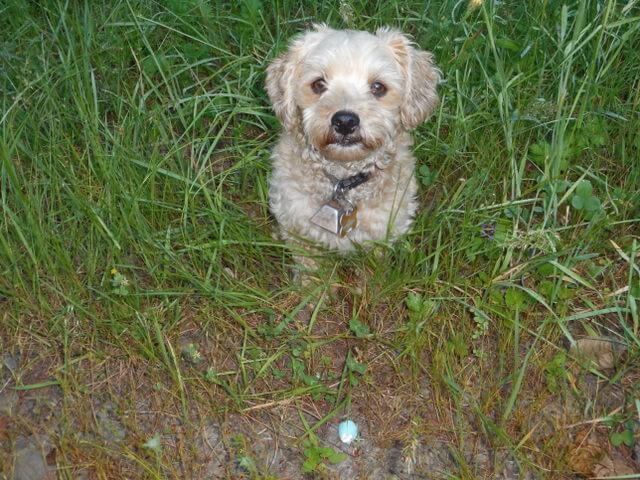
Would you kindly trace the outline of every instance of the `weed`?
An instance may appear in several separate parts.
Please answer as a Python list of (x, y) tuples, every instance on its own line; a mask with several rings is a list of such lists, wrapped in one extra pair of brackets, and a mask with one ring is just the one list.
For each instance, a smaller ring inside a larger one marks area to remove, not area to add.
[(332, 464), (338, 464), (345, 460), (348, 456), (343, 453), (337, 452), (331, 447), (322, 447), (317, 444), (317, 439), (311, 439), (303, 441), (303, 453), (305, 460), (302, 466), (303, 471), (307, 473), (316, 472), (323, 472), (325, 467), (325, 462)]
[(426, 165), (421, 165), (418, 169), (417, 175), (421, 183), (425, 187), (429, 187), (434, 184), (438, 177), (438, 173), (433, 171)]
[(593, 194), (593, 188), (591, 182), (588, 180), (581, 180), (576, 186), (574, 195), (572, 196), (571, 205), (577, 210), (584, 212), (585, 218), (590, 219), (602, 209), (602, 204), (599, 198)]
[(129, 289), (130, 284), (128, 279), (121, 273), (117, 269), (113, 268), (110, 272), (112, 277), (110, 281), (112, 288), (112, 292), (117, 295), (124, 296), (128, 295)]

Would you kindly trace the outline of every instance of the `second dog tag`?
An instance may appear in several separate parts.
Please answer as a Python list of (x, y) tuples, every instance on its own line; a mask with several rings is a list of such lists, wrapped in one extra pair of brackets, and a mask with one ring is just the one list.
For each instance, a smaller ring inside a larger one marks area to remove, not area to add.
[(350, 232), (357, 227), (357, 207), (353, 207), (353, 209), (349, 212), (345, 212), (340, 218), (340, 230), (338, 234), (342, 238), (346, 236)]

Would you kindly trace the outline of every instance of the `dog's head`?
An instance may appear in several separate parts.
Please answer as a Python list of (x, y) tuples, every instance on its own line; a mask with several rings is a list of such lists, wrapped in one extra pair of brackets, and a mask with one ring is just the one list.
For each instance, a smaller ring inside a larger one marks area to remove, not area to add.
[(433, 64), (431, 53), (415, 49), (408, 37), (396, 31), (384, 28), (373, 34), (360, 31), (336, 30), (320, 25), (294, 39), (289, 50), (273, 61), (267, 69), (266, 87), (275, 112), (287, 131), (300, 130), (308, 143), (317, 149), (326, 158), (338, 161), (353, 161), (365, 158), (396, 137), (399, 130), (413, 129), (430, 115), (437, 103), (436, 85), (440, 74)]

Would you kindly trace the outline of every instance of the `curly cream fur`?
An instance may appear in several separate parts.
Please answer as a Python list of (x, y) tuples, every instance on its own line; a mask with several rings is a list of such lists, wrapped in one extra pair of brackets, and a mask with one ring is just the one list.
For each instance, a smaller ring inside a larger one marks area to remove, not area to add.
[[(412, 140), (408, 131), (421, 123), (431, 114), (437, 103), (436, 87), (439, 77), (430, 53), (417, 50), (406, 36), (394, 30), (381, 28), (374, 34), (360, 31), (334, 30), (319, 24), (314, 29), (294, 39), (287, 52), (273, 61), (267, 70), (266, 88), (276, 114), (285, 128), (272, 154), (273, 170), (270, 182), (270, 207), (279, 224), (282, 238), (293, 241), (303, 238), (340, 251), (352, 250), (355, 243), (396, 238), (409, 230), (415, 216), (417, 185), (413, 174), (415, 161), (411, 151)], [(364, 171), (372, 174), (368, 181), (347, 193), (347, 199), (358, 208), (358, 227), (342, 238), (311, 223), (310, 218), (331, 196), (333, 186), (326, 173), (338, 178), (345, 178)], [(343, 145), (336, 140), (336, 134), (331, 124), (331, 117), (343, 109), (358, 114), (361, 123), (354, 135), (358, 139), (353, 144)], [(375, 97), (369, 87), (375, 82), (381, 82), (387, 89), (385, 96)], [(326, 81), (326, 92), (314, 93), (312, 85), (319, 77)]]

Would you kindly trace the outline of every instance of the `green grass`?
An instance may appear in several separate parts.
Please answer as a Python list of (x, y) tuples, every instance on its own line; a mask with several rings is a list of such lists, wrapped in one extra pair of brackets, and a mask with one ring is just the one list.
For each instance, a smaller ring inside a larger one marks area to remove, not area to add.
[[(633, 2), (595, 1), (483, 2), (477, 9), (454, 1), (314, 2), (244, 0), (230, 3), (193, 0), (34, 3), (11, 0), (0, 7), (0, 351), (20, 355), (25, 369), (6, 386), (53, 392), (61, 398), (55, 427), (25, 415), (4, 428), (0, 414), (0, 459), (10, 459), (13, 441), (26, 431), (48, 431), (54, 440), (60, 478), (71, 478), (82, 468), (97, 478), (198, 478), (197, 432), (209, 421), (290, 416), (301, 465), (305, 449), (325, 449), (319, 432), (327, 424), (376, 404), (390, 414), (371, 422), (370, 433), (383, 444), (393, 438), (406, 447), (435, 437), (446, 443), (453, 460), (449, 478), (495, 478), (502, 452), (537, 478), (570, 478), (577, 423), (586, 421), (605, 437), (624, 432), (625, 421), (638, 420), (640, 337), (640, 117), (640, 10)], [(421, 209), (412, 232), (399, 242), (343, 258), (324, 254), (322, 281), (306, 292), (291, 281), (292, 250), (271, 237), (274, 226), (268, 211), (269, 150), (280, 130), (263, 90), (265, 65), (286, 47), (288, 39), (315, 20), (340, 28), (369, 29), (389, 24), (411, 34), (422, 48), (433, 51), (443, 74), (440, 106), (433, 118), (415, 131), (415, 152), (422, 170)], [(611, 338), (624, 353), (612, 370), (584, 364), (570, 347), (586, 336)], [(87, 435), (96, 431), (95, 404), (114, 401), (127, 432), (126, 440), (113, 446)], [(234, 430), (227, 475), (239, 461), (250, 478), (267, 478), (269, 467), (251, 448), (253, 441)], [(468, 457), (480, 443), (497, 455), (480, 467)], [(157, 432), (163, 433), (161, 450), (141, 447)]]

